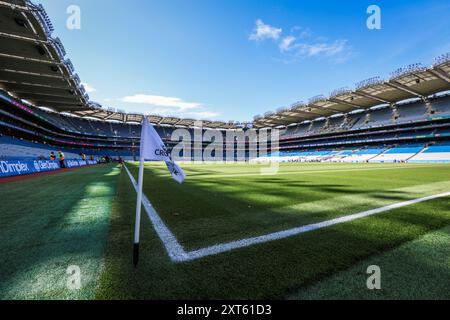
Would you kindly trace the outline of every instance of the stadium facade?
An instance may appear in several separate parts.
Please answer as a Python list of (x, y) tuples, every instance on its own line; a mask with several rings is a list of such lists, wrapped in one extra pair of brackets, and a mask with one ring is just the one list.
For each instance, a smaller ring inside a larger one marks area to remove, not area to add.
[[(300, 102), (254, 118), (253, 123), (210, 121), (202, 121), (203, 130), (210, 129), (218, 130), (224, 134), (231, 131), (240, 132), (276, 129), (280, 131), (279, 148), (273, 149), (269, 155), (245, 160), (258, 161), (320, 161), (343, 162), (450, 162), (450, 54), (444, 54), (436, 59), (434, 64), (428, 67), (421, 64), (416, 64), (396, 70), (389, 79), (373, 78), (358, 83), (354, 89), (344, 88), (335, 91), (328, 96), (316, 96), (306, 103)], [(143, 115), (126, 113), (122, 111), (103, 107), (99, 104), (91, 101), (60, 40), (53, 36), (53, 27), (43, 7), (26, 0), (0, 1), (0, 103), (0, 158), (6, 167), (19, 167), (26, 164), (35, 169), (41, 168), (37, 160), (46, 161), (50, 151), (64, 151), (67, 161), (76, 160), (81, 166), (89, 163), (80, 161), (80, 154), (84, 153), (96, 160), (104, 156), (115, 158), (136, 159)], [(177, 128), (187, 128), (194, 140), (194, 131), (198, 126), (197, 120), (153, 115), (146, 115), (168, 146), (173, 147), (179, 140), (171, 138)], [(209, 142), (203, 142), (203, 149)]]

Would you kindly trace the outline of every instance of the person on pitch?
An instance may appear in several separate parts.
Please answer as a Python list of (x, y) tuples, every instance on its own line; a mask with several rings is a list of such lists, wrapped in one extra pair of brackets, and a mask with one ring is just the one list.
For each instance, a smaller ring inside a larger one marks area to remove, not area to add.
[(65, 158), (64, 153), (60, 151), (58, 154), (59, 156), (60, 167), (63, 168), (67, 167), (65, 165)]

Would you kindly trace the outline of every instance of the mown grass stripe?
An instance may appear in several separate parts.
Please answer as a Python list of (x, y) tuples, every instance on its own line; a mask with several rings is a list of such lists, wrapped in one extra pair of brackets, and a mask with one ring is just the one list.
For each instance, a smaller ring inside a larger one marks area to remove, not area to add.
[[(106, 258), (106, 265), (96, 297), (102, 299), (283, 299), (338, 272), (346, 270), (359, 262), (394, 248), (429, 232), (450, 224), (449, 198), (440, 198), (399, 208), (364, 219), (359, 219), (311, 232), (182, 263), (172, 263), (149, 219), (142, 219), (141, 256), (139, 268), (134, 269), (131, 258), (135, 202), (135, 192), (125, 171), (120, 178), (117, 201), (114, 202), (112, 222)], [(215, 179), (209, 176), (204, 179), (190, 179), (189, 173), (224, 173), (255, 170), (258, 166), (182, 166), (189, 177), (183, 186), (173, 182), (166, 169), (154, 163), (146, 164), (146, 183), (143, 189), (166, 224), (183, 244), (195, 250), (233, 239), (247, 238), (249, 234), (257, 235), (331, 219), (349, 212), (357, 212), (430, 195), (449, 191), (450, 183), (448, 179), (450, 166), (423, 168), (408, 166), (411, 170), (366, 171), (353, 173), (329, 173), (297, 176), (284, 175), (272, 178)], [(315, 211), (313, 219), (299, 206), (289, 207), (304, 202), (314, 204), (313, 209), (320, 209), (322, 199), (328, 206), (325, 212)], [(306, 164), (281, 165), (280, 171), (296, 167), (298, 171), (319, 166)], [(339, 202), (339, 209), (333, 216), (332, 199)], [(435, 292), (435, 298), (449, 297), (442, 292)], [(283, 212), (275, 211), (279, 206), (290, 206)], [(444, 279), (449, 273), (436, 271)], [(134, 175), (136, 167), (127, 165)], [(364, 197), (371, 201), (352, 201)], [(428, 276), (425, 272), (421, 277), (425, 282)], [(329, 168), (343, 168), (339, 164)], [(362, 163), (354, 167), (366, 167)]]
[[(179, 243), (175, 236), (164, 223), (153, 207), (151, 203), (144, 193), (142, 196), (142, 204), (149, 218), (150, 219), (155, 230), (162, 242), (165, 247), (168, 254), (172, 261), (180, 262), (185, 261), (186, 257), (186, 253), (183, 248)], [(126, 166), (124, 166), (127, 173), (134, 189), (138, 192), (137, 188), (138, 188), (136, 181)]]
[(367, 217), (395, 209), (435, 199), (450, 196), (450, 192), (439, 194), (411, 200), (390, 205), (383, 207), (370, 210), (345, 216), (330, 220), (295, 228), (256, 237), (244, 239), (227, 243), (220, 244), (194, 251), (188, 252), (185, 261), (188, 261), (203, 258), (209, 256), (254, 245), (282, 239), (325, 228), (335, 225)]
[[(335, 225), (374, 215), (395, 209), (427, 201), (435, 199), (449, 196), (450, 192), (447, 192), (392, 204), (386, 206), (348, 215), (333, 219), (290, 229), (254, 237), (237, 240), (226, 243), (222, 243), (192, 251), (185, 251), (178, 241), (175, 236), (164, 223), (146, 196), (144, 194), (142, 203), (152, 223), (155, 230), (163, 243), (170, 258), (174, 262), (185, 262), (203, 258), (209, 256), (268, 242), (274, 241), (329, 227)], [(125, 166), (129, 178), (136, 192), (137, 192), (137, 183), (128, 168)]]
[[(115, 195), (117, 177), (121, 170), (110, 164), (70, 171), (62, 172), (52, 175), (0, 185), (0, 193), (2, 197), (2, 208), (0, 214), (0, 249), (2, 253), (0, 267), (0, 299), (92, 299), (95, 295), (99, 277), (103, 267), (103, 256), (106, 243), (112, 202)], [(81, 289), (73, 290), (67, 287), (68, 276), (65, 270), (72, 265), (80, 267)]]

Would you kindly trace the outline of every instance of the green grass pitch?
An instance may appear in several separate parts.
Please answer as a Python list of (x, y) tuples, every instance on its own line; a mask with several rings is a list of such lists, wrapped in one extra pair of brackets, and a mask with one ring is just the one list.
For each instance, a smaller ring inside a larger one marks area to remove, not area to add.
[[(398, 298), (449, 298), (444, 279), (450, 279), (450, 266), (448, 259), (450, 216), (450, 201), (448, 197), (428, 201), (288, 238), (239, 249), (183, 263), (172, 263), (143, 210), (141, 241), (141, 260), (138, 268), (134, 269), (131, 262), (136, 194), (126, 173), (111, 165), (83, 169), (7, 184), (0, 184), (1, 204), (0, 238), (1, 258), (0, 298), (96, 299), (177, 299), (255, 298), (276, 299), (355, 298), (373, 299)], [(148, 163), (145, 172), (144, 191), (163, 220), (186, 250), (193, 250), (216, 244), (257, 236), (334, 218), (421, 197), (450, 191), (450, 165), (433, 164), (282, 164), (276, 176), (259, 175), (262, 165), (230, 164), (183, 164), (188, 179), (181, 186), (171, 179), (163, 164)], [(365, 268), (372, 264), (380, 265), (382, 272), (382, 290), (367, 290)], [(79, 265), (81, 270), (82, 289), (74, 291), (66, 287), (68, 265)], [(137, 177), (137, 163), (132, 163), (127, 165)]]

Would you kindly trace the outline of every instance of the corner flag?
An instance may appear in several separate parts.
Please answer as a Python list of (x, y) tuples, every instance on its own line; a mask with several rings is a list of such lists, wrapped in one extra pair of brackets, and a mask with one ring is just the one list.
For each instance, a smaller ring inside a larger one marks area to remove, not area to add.
[(148, 161), (165, 161), (166, 164), (175, 181), (181, 183), (185, 180), (185, 175), (181, 168), (173, 161), (172, 161), (170, 153), (163, 142), (151, 123), (145, 117), (143, 124), (141, 135), (140, 150), (140, 154), (141, 160)]
[(133, 256), (133, 263), (135, 267), (137, 266), (139, 257), (139, 246), (140, 224), (141, 214), (143, 178), (144, 166), (144, 161), (165, 161), (166, 165), (174, 180), (180, 184), (185, 180), (185, 175), (183, 171), (171, 158), (170, 153), (151, 123), (144, 117), (142, 128), (140, 144), (140, 161), (138, 181), (138, 186), (136, 210), (135, 233)]

